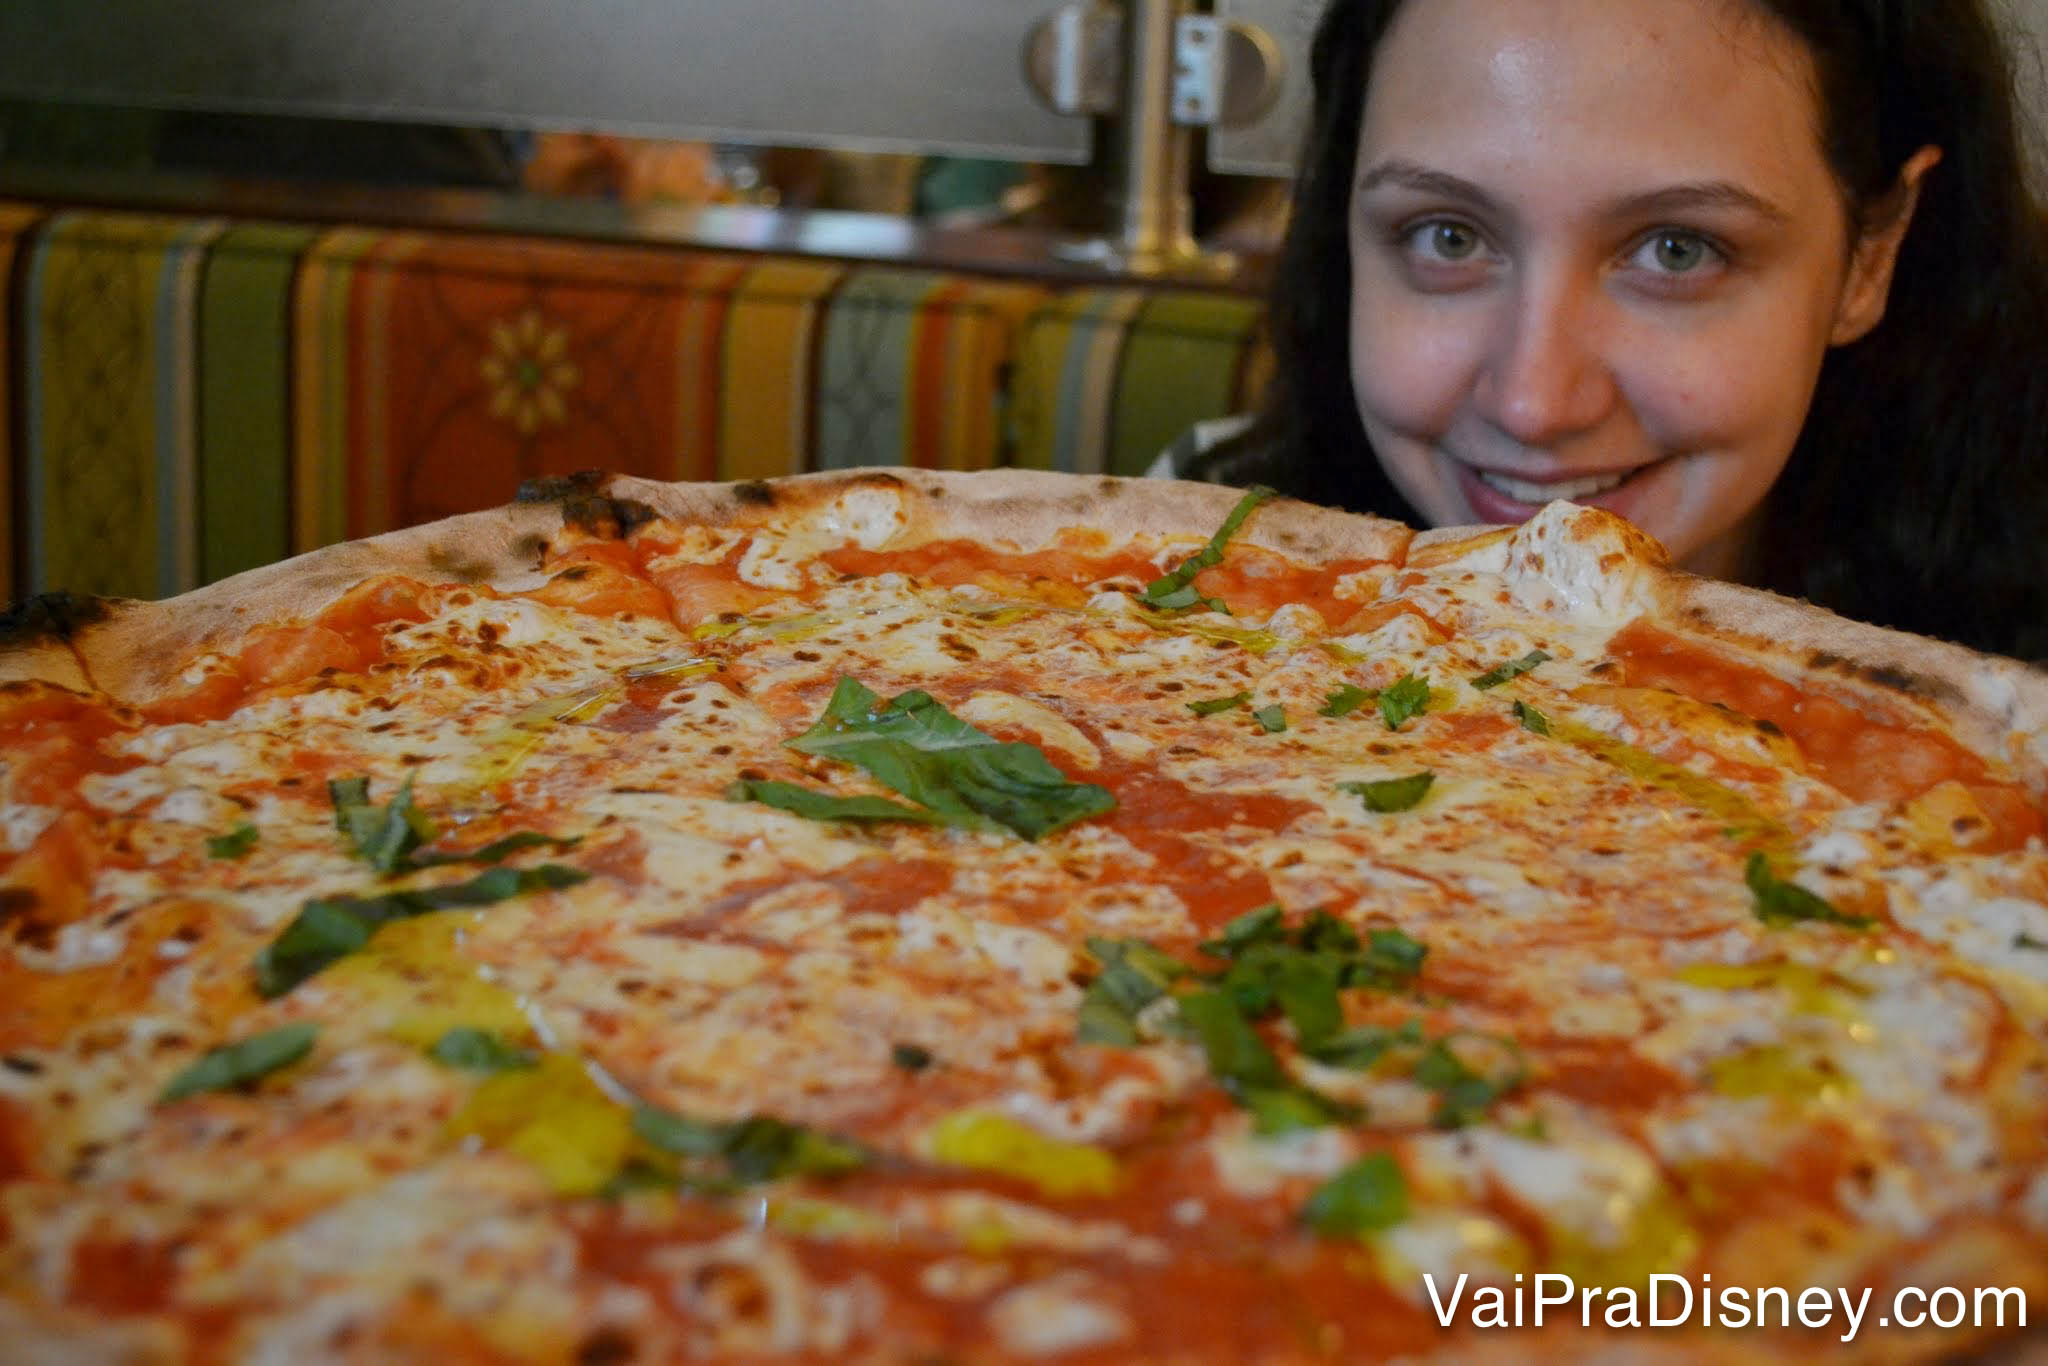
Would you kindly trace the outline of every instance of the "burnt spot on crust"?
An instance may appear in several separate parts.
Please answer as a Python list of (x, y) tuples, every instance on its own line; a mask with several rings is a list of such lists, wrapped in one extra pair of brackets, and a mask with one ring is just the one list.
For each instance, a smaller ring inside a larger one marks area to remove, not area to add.
[(1913, 698), (1942, 702), (1956, 700), (1956, 690), (1948, 684), (1893, 665), (1871, 664), (1826, 650), (1815, 650), (1808, 657), (1807, 664), (1812, 670), (1831, 672)]
[(640, 526), (656, 519), (659, 513), (639, 500), (609, 497), (604, 491), (612, 476), (604, 471), (587, 470), (564, 476), (547, 476), (524, 481), (514, 494), (514, 504), (557, 504), (566, 523), (600, 539), (622, 539)]
[(752, 480), (737, 483), (732, 486), (731, 491), (735, 500), (743, 505), (759, 507), (773, 507), (777, 501), (777, 496), (772, 486), (763, 481)]
[(107, 618), (111, 604), (118, 600), (56, 591), (36, 595), (15, 604), (0, 614), (0, 646), (36, 643), (45, 640), (69, 642), (80, 629)]
[(55, 942), (56, 927), (34, 916), (41, 906), (40, 898), (32, 889), (18, 886), (0, 887), (0, 933), (18, 943), (37, 950), (48, 950)]
[(427, 559), (430, 567), (437, 572), (457, 581), (467, 583), (483, 582), (492, 576), (492, 567), (485, 561), (461, 553), (451, 553), (446, 547), (434, 546), (427, 550)]
[(610, 477), (606, 472), (595, 470), (584, 470), (565, 476), (543, 476), (525, 480), (518, 487), (513, 497), (514, 504), (563, 502), (568, 500), (602, 495), (604, 486)]
[(38, 898), (32, 889), (16, 886), (0, 887), (0, 927), (17, 918), (32, 913), (38, 905)]
[(586, 1336), (577, 1348), (575, 1359), (577, 1366), (622, 1366), (638, 1358), (638, 1344), (628, 1332), (615, 1327), (600, 1327)]

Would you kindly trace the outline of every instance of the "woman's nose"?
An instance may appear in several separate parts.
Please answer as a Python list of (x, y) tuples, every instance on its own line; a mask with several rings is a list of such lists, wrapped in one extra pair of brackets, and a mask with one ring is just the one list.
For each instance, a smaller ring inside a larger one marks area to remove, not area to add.
[(1547, 447), (1598, 425), (1614, 409), (1618, 393), (1602, 333), (1598, 303), (1586, 290), (1561, 280), (1531, 280), (1512, 293), (1509, 308), (1504, 309), (1474, 396), (1483, 414), (1495, 426), (1524, 446)]

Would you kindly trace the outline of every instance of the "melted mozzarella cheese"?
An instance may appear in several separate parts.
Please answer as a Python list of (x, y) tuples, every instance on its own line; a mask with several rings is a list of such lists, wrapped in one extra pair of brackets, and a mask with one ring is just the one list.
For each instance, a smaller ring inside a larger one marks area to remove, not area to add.
[(1121, 1311), (1103, 1300), (1089, 1277), (1079, 1273), (1069, 1273), (1013, 1288), (997, 1298), (988, 1311), (988, 1320), (998, 1342), (1009, 1352), (1029, 1356), (1048, 1356), (1092, 1348), (1099, 1349), (1127, 1339), (1132, 1329), (1128, 1319)]

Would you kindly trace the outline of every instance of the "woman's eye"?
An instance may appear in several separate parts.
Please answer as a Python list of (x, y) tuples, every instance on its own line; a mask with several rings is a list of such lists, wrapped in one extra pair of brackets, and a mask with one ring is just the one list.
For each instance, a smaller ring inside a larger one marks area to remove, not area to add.
[(1429, 259), (1447, 262), (1463, 261), (1475, 255), (1482, 248), (1482, 241), (1477, 231), (1467, 224), (1451, 220), (1434, 220), (1413, 226), (1405, 236), (1410, 249)]
[(1678, 275), (1692, 273), (1715, 263), (1722, 255), (1709, 241), (1695, 233), (1668, 230), (1658, 232), (1645, 239), (1635, 254), (1637, 261), (1661, 273)]

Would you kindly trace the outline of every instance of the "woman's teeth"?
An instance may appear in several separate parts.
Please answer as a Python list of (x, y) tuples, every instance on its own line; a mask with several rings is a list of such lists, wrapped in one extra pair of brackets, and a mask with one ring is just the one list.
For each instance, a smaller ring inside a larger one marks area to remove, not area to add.
[(1537, 506), (1558, 499), (1568, 500), (1596, 495), (1622, 484), (1633, 472), (1587, 476), (1571, 480), (1548, 483), (1535, 483), (1487, 470), (1476, 470), (1477, 477), (1490, 487), (1519, 502)]

